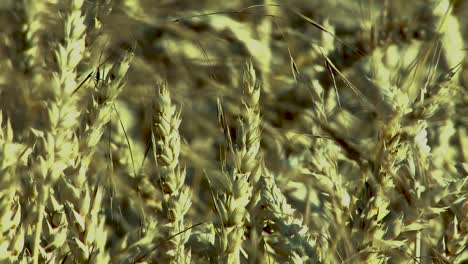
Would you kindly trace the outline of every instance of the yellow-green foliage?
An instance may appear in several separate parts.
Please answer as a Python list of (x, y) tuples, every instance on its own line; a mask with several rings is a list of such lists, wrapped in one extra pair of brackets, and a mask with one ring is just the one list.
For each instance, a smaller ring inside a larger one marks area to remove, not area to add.
[(2, 0), (0, 10), (0, 263), (423, 263), (466, 263), (468, 259), (468, 56), (468, 0), (373, 1), (278, 0), (191, 1), (105, 0)]

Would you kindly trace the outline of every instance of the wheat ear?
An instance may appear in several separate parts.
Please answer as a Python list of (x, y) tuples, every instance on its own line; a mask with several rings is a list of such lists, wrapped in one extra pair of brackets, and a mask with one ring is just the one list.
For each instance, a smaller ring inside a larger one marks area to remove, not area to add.
[(1, 251), (0, 258), (0, 262), (11, 263), (15, 263), (19, 261), (19, 257), (24, 245), (24, 229), (21, 225), (21, 207), (17, 193), (17, 178), (15, 175), (17, 166), (26, 166), (27, 159), (31, 152), (31, 149), (25, 145), (14, 142), (13, 137), (13, 130), (9, 121), (3, 121), (3, 114), (0, 110), (0, 201), (0, 245)]
[(64, 38), (55, 51), (56, 65), (53, 65), (52, 82), (50, 83), (51, 99), (46, 105), (48, 106), (47, 123), (43, 133), (36, 133), (41, 143), (41, 148), (36, 163), (39, 168), (39, 176), (38, 183), (39, 193), (36, 230), (34, 238), (33, 261), (34, 264), (39, 263), (39, 258), (40, 236), (43, 223), (43, 216), (45, 209), (45, 204), (48, 198), (50, 189), (68, 166), (72, 166), (75, 159), (78, 155), (78, 144), (74, 133), (74, 129), (78, 124), (79, 112), (76, 105), (76, 101), (72, 94), (77, 85), (77, 77), (76, 68), (83, 57), (85, 48), (85, 40), (84, 35), (86, 29), (81, 11), (83, 0), (72, 0), (68, 3), (68, 7), (64, 22)]
[(88, 168), (91, 161), (97, 145), (100, 141), (104, 127), (110, 120), (112, 115), (114, 101), (124, 86), (123, 80), (129, 67), (133, 54), (131, 52), (124, 55), (122, 59), (113, 65), (108, 72), (104, 73), (103, 80), (99, 80), (94, 90), (86, 112), (83, 116), (81, 128), (84, 128), (78, 131), (78, 137), (81, 144), (80, 148), (81, 155), (74, 169), (69, 169), (65, 177), (61, 179), (59, 187), (61, 202), (64, 204), (70, 231), (68, 235), (68, 244), (75, 260), (80, 262), (89, 261), (99, 263), (104, 263), (109, 261), (110, 257), (105, 248), (107, 241), (107, 232), (104, 227), (105, 219), (100, 212), (103, 195), (103, 191), (99, 184), (99, 179), (93, 178), (88, 172)]
[(228, 263), (240, 263), (240, 252), (242, 243), (244, 239), (245, 228), (245, 224), (247, 213), (246, 207), (250, 202), (252, 195), (253, 185), (260, 177), (259, 173), (258, 158), (260, 147), (260, 116), (259, 109), (260, 85), (258, 81), (252, 64), (248, 63), (244, 75), (244, 88), (243, 105), (245, 113), (240, 119), (238, 130), (238, 141), (235, 147), (233, 147), (223, 115), (220, 121), (227, 135), (226, 139), (231, 151), (228, 170), (225, 174), (227, 181), (224, 192), (219, 194), (216, 201), (216, 206), (221, 220), (217, 225), (217, 233), (215, 242), (215, 246), (222, 253), (219, 258), (221, 262)]
[(184, 231), (186, 228), (184, 221), (184, 217), (187, 213), (192, 203), (191, 198), (192, 194), (190, 189), (185, 185), (185, 169), (181, 167), (179, 162), (180, 148), (180, 140), (179, 127), (181, 122), (180, 113), (172, 103), (169, 91), (165, 84), (160, 84), (155, 104), (155, 127), (153, 137), (153, 145), (159, 178), (154, 181), (154, 185), (163, 192), (163, 208), (162, 212), (164, 219), (160, 226), (160, 229), (163, 241), (158, 249), (162, 254), (156, 258), (165, 263), (190, 263), (191, 255), (190, 250), (186, 250), (185, 246), (190, 236), (190, 230)]

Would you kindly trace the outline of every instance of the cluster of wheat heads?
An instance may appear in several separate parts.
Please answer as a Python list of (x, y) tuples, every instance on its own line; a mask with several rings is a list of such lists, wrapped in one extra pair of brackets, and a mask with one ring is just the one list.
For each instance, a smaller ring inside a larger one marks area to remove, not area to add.
[(468, 2), (447, 0), (381, 1), (360, 4), (350, 1), (293, 0), (286, 5), (276, 1), (204, 1), (191, 2), (136, 0), (75, 0), (7, 1), (0, 1), (0, 171), (0, 263), (434, 263), (465, 263), (468, 259), (468, 104), (466, 58), (468, 24), (462, 18), (468, 9)]

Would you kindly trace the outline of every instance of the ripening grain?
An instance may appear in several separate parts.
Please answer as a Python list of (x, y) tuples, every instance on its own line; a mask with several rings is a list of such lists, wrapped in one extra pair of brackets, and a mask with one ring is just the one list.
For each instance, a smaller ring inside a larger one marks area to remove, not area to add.
[(468, 261), (468, 95), (467, 90), (468, 2), (447, 0), (387, 1), (249, 1), (49, 0), (0, 1), (0, 263), (409, 263), (464, 263)]

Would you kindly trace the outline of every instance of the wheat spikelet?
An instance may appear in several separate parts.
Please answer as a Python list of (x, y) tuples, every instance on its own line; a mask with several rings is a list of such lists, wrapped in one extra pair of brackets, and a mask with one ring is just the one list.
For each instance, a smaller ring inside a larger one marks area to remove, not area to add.
[(123, 58), (113, 65), (107, 73), (100, 73), (104, 76), (103, 80), (99, 80), (92, 94), (92, 98), (88, 103), (87, 109), (82, 118), (79, 134), (79, 138), (82, 143), (81, 149), (84, 153), (81, 161), (88, 167), (94, 152), (102, 136), (104, 127), (111, 120), (114, 103), (123, 88), (124, 84), (123, 80), (128, 70), (131, 61), (134, 56), (132, 52), (123, 55)]
[[(425, 231), (430, 213), (422, 209), (424, 213), (417, 215), (410, 207), (427, 208), (431, 207), (423, 196), (429, 179), (430, 148), (427, 143), (427, 123), (425, 119), (416, 117), (425, 112), (429, 115), (435, 108), (423, 107), (425, 91), (420, 79), (407, 78), (400, 82), (402, 87), (398, 87), (392, 76), (389, 65), (385, 65), (382, 60), (382, 50), (377, 48), (370, 59), (374, 70), (373, 82), (381, 93), (383, 105), (376, 107), (378, 114), (378, 121), (377, 126), (378, 136), (374, 151), (375, 155), (373, 173), (366, 175), (367, 179), (360, 192), (358, 200), (353, 209), (353, 235), (352, 239), (364, 243), (357, 246), (356, 258), (366, 261), (377, 258), (382, 260), (395, 255), (395, 250), (407, 252), (407, 257), (418, 259), (423, 255), (428, 254), (426, 244), (422, 241), (427, 234)], [(419, 96), (412, 95), (412, 91), (420, 92)], [(410, 238), (406, 243), (401, 237)], [(365, 248), (374, 248), (375, 250), (362, 250)], [(402, 261), (406, 256), (399, 255)]]
[(244, 107), (243, 116), (241, 117), (237, 145), (235, 152), (235, 165), (239, 173), (246, 174), (250, 174), (248, 178), (252, 185), (255, 185), (259, 178), (259, 165), (258, 161), (260, 150), (261, 132), (260, 99), (261, 88), (252, 63), (248, 63), (244, 72), (244, 85), (242, 101)]
[(16, 167), (26, 165), (27, 158), (31, 152), (31, 149), (22, 144), (14, 142), (13, 137), (13, 131), (9, 120), (3, 121), (3, 114), (0, 110), (0, 201), (0, 262), (10, 263), (14, 263), (20, 260), (19, 256), (24, 246), (24, 232), (25, 230), (21, 224), (21, 205), (19, 201), (17, 185), (17, 180), (14, 176), (16, 172)]
[(303, 221), (295, 216), (296, 212), (287, 201), (286, 198), (276, 184), (273, 176), (265, 169), (262, 174), (261, 183), (261, 190), (260, 199), (256, 207), (258, 217), (262, 219), (263, 225), (262, 229), (270, 235), (264, 234), (264, 237), (269, 246), (273, 247), (273, 254), (277, 257), (279, 261), (283, 261), (300, 256), (305, 263), (318, 263), (315, 246), (315, 240), (311, 237), (308, 227), (304, 225)]
[(67, 171), (66, 177), (62, 178), (58, 187), (62, 203), (64, 204), (70, 230), (68, 237), (68, 243), (75, 260), (79, 261), (108, 262), (110, 258), (105, 247), (107, 240), (107, 232), (104, 227), (105, 219), (100, 213), (103, 196), (103, 191), (101, 187), (97, 185), (99, 183), (98, 179), (93, 179), (88, 173), (88, 168), (99, 141), (102, 135), (104, 126), (111, 120), (114, 101), (119, 94), (123, 86), (123, 79), (130, 65), (134, 53), (129, 53), (124, 55), (122, 59), (113, 65), (108, 72), (103, 75), (103, 80), (98, 82), (95, 88), (87, 110), (82, 119), (82, 126), (83, 130), (79, 131), (78, 138), (81, 144), (80, 147), (81, 154), (76, 166), (72, 169)]
[[(267, 246), (267, 253), (274, 256), (275, 261), (281, 262), (290, 261), (294, 263), (318, 263), (318, 258), (316, 248), (315, 239), (312, 237), (309, 229), (302, 219), (298, 217), (296, 211), (286, 199), (282, 191), (278, 186), (275, 177), (269, 170), (263, 167), (261, 171), (261, 176), (259, 184), (259, 200), (256, 202), (253, 214), (255, 218), (256, 228), (262, 232), (262, 237)], [(317, 81), (310, 83), (310, 80), (302, 74), (298, 73), (296, 77), (300, 88), (310, 91), (313, 98), (313, 107), (309, 111), (313, 113), (314, 121), (312, 128), (316, 129), (318, 124), (326, 122), (323, 100), (323, 91)], [(322, 165), (321, 160), (318, 164)], [(264, 261), (268, 262), (269, 258)]]
[[(247, 65), (244, 75), (244, 91), (243, 102), (245, 109), (244, 116), (241, 118), (237, 134), (238, 140), (236, 146), (232, 149), (232, 144), (229, 134), (226, 135), (227, 144), (231, 146), (231, 158), (228, 170), (225, 174), (227, 181), (227, 186), (223, 186), (226, 190), (217, 197), (216, 206), (222, 222), (218, 224), (215, 245), (222, 253), (219, 259), (223, 262), (232, 263), (240, 263), (240, 251), (245, 231), (245, 223), (247, 215), (246, 207), (249, 203), (252, 196), (253, 187), (260, 177), (259, 170), (258, 157), (260, 149), (260, 115), (259, 108), (260, 88), (252, 63)], [(227, 129), (224, 117), (220, 117), (220, 121), (226, 134), (227, 133)]]
[[(80, 261), (90, 261), (107, 262), (109, 257), (104, 247), (107, 242), (107, 233), (104, 228), (105, 218), (101, 215), (102, 189), (98, 184), (98, 179), (91, 177), (88, 173), (88, 168), (102, 134), (103, 128), (112, 116), (113, 103), (123, 86), (122, 80), (129, 66), (132, 55), (131, 53), (126, 55), (109, 70), (97, 84), (89, 102), (87, 111), (83, 114), (81, 128), (77, 131), (81, 154), (76, 159), (74, 166), (67, 168), (65, 175), (59, 180), (55, 190), (59, 200), (48, 206), (48, 227), (44, 233), (49, 243), (46, 248), (58, 252), (56, 248), (61, 246), (58, 242), (64, 243), (67, 239), (71, 251), (74, 259)], [(68, 232), (64, 235), (62, 231), (67, 230), (59, 227), (67, 226), (68, 221)], [(54, 201), (54, 195), (49, 198)]]
[[(313, 226), (321, 222), (325, 222), (316, 228), (320, 229), (322, 233), (327, 235), (318, 237), (318, 241), (320, 241), (321, 249), (319, 257), (323, 262), (334, 262), (339, 261), (338, 257), (332, 254), (326, 254), (342, 245), (350, 246), (350, 240), (345, 228), (351, 202), (351, 196), (347, 189), (349, 188), (345, 183), (344, 177), (339, 173), (338, 166), (338, 162), (344, 158), (340, 155), (339, 147), (332, 145), (328, 140), (318, 139), (313, 141), (314, 146), (311, 154), (307, 159), (308, 161), (307, 174), (313, 178), (308, 184), (319, 196), (320, 215), (313, 211), (312, 215), (316, 221), (310, 221)], [(344, 252), (340, 252), (340, 256), (344, 258)]]
[(180, 113), (176, 110), (176, 106), (172, 104), (169, 92), (165, 84), (161, 84), (158, 93), (155, 104), (155, 129), (153, 137), (153, 144), (159, 179), (154, 179), (153, 184), (163, 192), (162, 215), (165, 218), (159, 227), (163, 241), (161, 243), (160, 249), (162, 253), (157, 258), (166, 263), (190, 263), (191, 255), (190, 250), (186, 251), (185, 246), (190, 236), (190, 231), (183, 231), (187, 228), (184, 222), (184, 217), (187, 213), (191, 205), (191, 198), (192, 194), (190, 189), (184, 185), (186, 172), (179, 163), (180, 147), (180, 139), (179, 128), (181, 120)]
[(72, 166), (74, 161), (78, 155), (78, 145), (73, 130), (78, 124), (78, 120), (79, 112), (72, 94), (77, 85), (76, 77), (77, 79), (76, 69), (84, 54), (85, 45), (84, 40), (85, 29), (84, 20), (81, 13), (81, 8), (84, 1), (77, 0), (68, 1), (68, 13), (64, 22), (64, 36), (63, 43), (57, 45), (57, 50), (55, 51), (56, 65), (53, 65), (52, 80), (49, 86), (51, 94), (51, 100), (45, 104), (48, 108), (46, 127), (44, 129), (44, 133), (38, 132), (36, 136), (40, 142), (40, 148), (36, 163), (39, 168), (38, 183), (39, 192), (37, 216), (38, 216), (34, 240), (33, 263), (39, 263), (40, 235), (43, 223), (43, 214), (45, 210), (45, 204), (49, 195), (49, 188), (53, 185), (68, 166)]
[[(381, 49), (376, 49), (367, 62), (373, 70), (373, 82), (378, 88), (381, 95), (380, 103), (376, 105), (379, 123), (377, 125), (378, 136), (374, 150), (375, 156), (373, 171), (367, 170), (363, 176), (363, 181), (360, 181), (356, 202), (352, 203), (350, 208), (351, 218), (351, 231), (348, 243), (347, 256), (350, 260), (368, 262), (381, 262), (387, 259), (391, 250), (401, 248), (405, 243), (388, 238), (388, 231), (385, 225), (384, 218), (389, 218), (391, 199), (395, 186), (394, 180), (400, 172), (401, 167), (408, 155), (409, 145), (402, 139), (403, 129), (402, 120), (404, 115), (411, 111), (410, 98), (405, 92), (394, 84), (390, 70), (382, 62), (383, 53)], [(357, 241), (357, 244), (349, 243), (351, 241)]]

